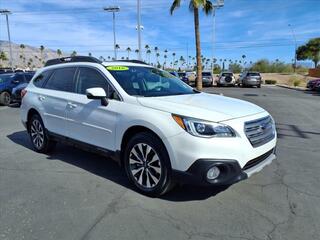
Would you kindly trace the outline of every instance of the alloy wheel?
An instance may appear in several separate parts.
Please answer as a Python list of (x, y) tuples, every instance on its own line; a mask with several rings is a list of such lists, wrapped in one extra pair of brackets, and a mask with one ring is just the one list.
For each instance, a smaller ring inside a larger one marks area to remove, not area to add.
[(4, 93), (4, 103), (5, 105), (9, 105), (11, 101), (11, 97), (9, 93), (5, 92), (7, 93)]
[(34, 119), (30, 128), (30, 132), (32, 140), (34, 145), (37, 149), (41, 149), (43, 147), (44, 141), (44, 131), (42, 125), (39, 120), (35, 119)]
[(140, 186), (146, 189), (151, 189), (155, 187), (159, 183), (161, 176), (162, 169), (161, 168), (161, 162), (159, 156), (153, 148), (147, 144), (143, 143), (137, 143), (131, 150), (129, 157), (129, 168), (130, 172), (133, 177), (134, 181)]

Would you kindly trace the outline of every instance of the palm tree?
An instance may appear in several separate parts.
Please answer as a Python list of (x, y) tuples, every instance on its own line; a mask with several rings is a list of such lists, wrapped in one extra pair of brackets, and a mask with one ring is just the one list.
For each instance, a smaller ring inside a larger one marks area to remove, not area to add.
[[(246, 57), (246, 55), (242, 55), (243, 63)], [(245, 67), (245, 62), (244, 65)]]
[[(213, 5), (211, 1), (209, 0), (190, 0), (189, 7), (189, 9), (193, 11), (194, 19), (195, 36), (196, 42), (196, 47), (197, 67), (197, 89), (200, 90), (202, 89), (202, 73), (201, 54), (200, 38), (199, 23), (199, 8), (203, 9), (206, 15), (208, 15), (213, 9)], [(172, 4), (170, 9), (170, 13), (173, 14), (174, 10), (179, 7), (180, 7), (181, 1), (182, 0), (174, 0)]]
[(111, 58), (110, 56), (107, 57), (109, 61)]
[(156, 54), (157, 64), (158, 62), (158, 58), (160, 55), (161, 54), (158, 55), (159, 48), (157, 46), (154, 48), (155, 56)]
[(60, 58), (62, 54), (62, 51), (59, 49), (58, 48), (56, 52), (59, 58)]
[(120, 48), (120, 46), (121, 45), (117, 44), (115, 46), (116, 55), (115, 56), (115, 60), (118, 60), (116, 59), (117, 57), (117, 53)]
[(91, 58), (92, 54), (91, 51), (90, 53), (89, 51), (88, 56), (90, 56)]
[(175, 62), (175, 57), (176, 53), (174, 51), (172, 54), (173, 58), (173, 62)]
[(77, 55), (77, 52), (74, 50), (71, 54), (70, 56), (73, 57)]
[(157, 64), (159, 64), (159, 59), (160, 53), (158, 51), (156, 54)]
[[(165, 53), (164, 57), (165, 61), (164, 60), (163, 69), (165, 67), (166, 63), (167, 55)], [(166, 49), (165, 51), (167, 51)]]
[(147, 44), (146, 46), (145, 44), (146, 54), (146, 59), (148, 54), (149, 53), (147, 53), (150, 48), (151, 47)]
[(128, 59), (130, 59), (130, 56), (131, 48), (129, 47), (128, 46), (126, 50), (128, 54)]
[(24, 52), (25, 46), (24, 44), (20, 44), (20, 46), (19, 46), (21, 50), (21, 59), (23, 59), (23, 67), (25, 67), (25, 63), (24, 58), (25, 60), (24, 56)]
[(40, 48), (41, 60), (39, 61), (43, 61), (43, 55), (44, 49), (45, 49), (43, 45), (41, 45)]
[(139, 49), (136, 49), (135, 52), (137, 55), (137, 59), (139, 59)]
[(4, 51), (1, 51), (0, 56), (0, 66), (3, 66), (3, 61), (7, 61), (8, 59)]
[(148, 62), (150, 65), (150, 58), (151, 50), (149, 48), (146, 52), (146, 53), (148, 57)]

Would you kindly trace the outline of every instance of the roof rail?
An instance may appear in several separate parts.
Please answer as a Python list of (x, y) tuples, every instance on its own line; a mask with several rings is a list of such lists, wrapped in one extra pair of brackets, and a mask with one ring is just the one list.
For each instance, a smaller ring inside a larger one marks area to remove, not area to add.
[(48, 60), (45, 64), (45, 67), (48, 66), (64, 63), (75, 62), (86, 62), (99, 63), (101, 64), (102, 62), (98, 59), (93, 57), (87, 56), (75, 56), (71, 57), (67, 57), (52, 59)]
[(118, 62), (128, 62), (140, 64), (148, 65), (150, 65), (145, 62), (140, 60), (139, 60), (115, 60)]

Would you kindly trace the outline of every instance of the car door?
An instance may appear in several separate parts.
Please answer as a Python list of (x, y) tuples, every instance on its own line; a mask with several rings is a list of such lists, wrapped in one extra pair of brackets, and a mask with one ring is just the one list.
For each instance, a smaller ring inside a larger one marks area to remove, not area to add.
[(74, 92), (74, 80), (76, 69), (76, 67), (64, 67), (55, 69), (48, 80), (43, 84), (41, 91), (38, 91), (38, 95), (37, 97), (42, 109), (44, 124), (45, 126), (50, 132), (61, 135), (66, 135), (65, 121), (66, 119), (66, 110), (68, 102), (69, 96), (71, 94)]
[[(91, 67), (78, 67), (75, 85), (76, 93), (69, 97), (66, 113), (67, 120), (66, 122), (67, 136), (73, 139), (108, 150), (115, 151), (115, 133), (118, 116), (117, 108), (119, 110), (119, 104), (122, 104), (114, 90), (105, 76), (98, 69)], [(113, 96), (113, 100), (109, 98), (107, 106), (101, 106), (101, 100), (88, 99), (86, 95), (86, 88), (100, 87), (104, 89), (108, 96)]]

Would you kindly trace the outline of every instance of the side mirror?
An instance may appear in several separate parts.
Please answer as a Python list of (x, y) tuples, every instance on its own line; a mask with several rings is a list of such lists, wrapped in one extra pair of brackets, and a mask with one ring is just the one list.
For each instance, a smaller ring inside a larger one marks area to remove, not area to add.
[(108, 102), (105, 90), (102, 88), (98, 87), (96, 88), (92, 88), (86, 89), (86, 95), (88, 99), (100, 99), (101, 101), (101, 105), (103, 106), (107, 106), (108, 104)]

